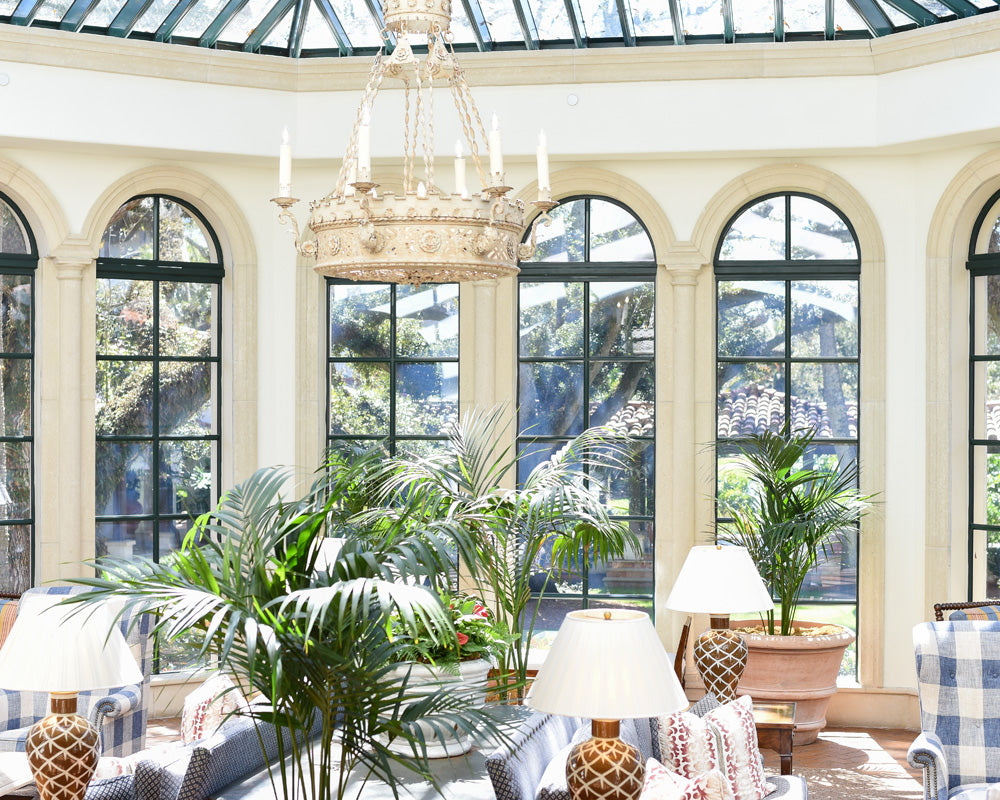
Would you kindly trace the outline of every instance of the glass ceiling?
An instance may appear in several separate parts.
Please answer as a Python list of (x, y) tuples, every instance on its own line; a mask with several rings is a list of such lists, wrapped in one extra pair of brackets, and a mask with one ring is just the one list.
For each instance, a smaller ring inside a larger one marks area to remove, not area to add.
[[(453, 0), (453, 33), (457, 50), (528, 50), (539, 49), (869, 38), (995, 11), (1000, 0)], [(381, 45), (382, 10), (378, 0), (0, 0), (0, 23), (58, 29), (211, 48), (300, 57), (370, 55)]]

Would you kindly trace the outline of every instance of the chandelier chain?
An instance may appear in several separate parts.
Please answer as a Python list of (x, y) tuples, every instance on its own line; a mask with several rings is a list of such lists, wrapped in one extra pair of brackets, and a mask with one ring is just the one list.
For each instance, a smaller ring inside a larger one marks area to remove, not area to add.
[(404, 82), (404, 118), (403, 122), (404, 136), (404, 180), (403, 187), (405, 192), (412, 191), (413, 167), (416, 141), (416, 130), (411, 128), (410, 120), (411, 116), (411, 86), (408, 77)]
[(381, 84), (384, 72), (381, 66), (382, 56), (380, 52), (374, 59), (358, 111), (356, 115), (349, 144), (339, 172), (336, 187), (323, 199), (327, 200), (339, 196), (344, 196), (352, 167), (356, 167), (357, 159), (357, 139), (366, 109), (370, 109)]

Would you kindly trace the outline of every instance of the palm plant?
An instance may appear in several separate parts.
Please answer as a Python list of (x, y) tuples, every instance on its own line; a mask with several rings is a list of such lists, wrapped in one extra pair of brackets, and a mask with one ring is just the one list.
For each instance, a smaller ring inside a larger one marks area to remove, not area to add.
[[(420, 630), (442, 644), (455, 641), (454, 628), (436, 593), (421, 584), (447, 567), (456, 549), (453, 535), (430, 529), (415, 533), (386, 518), (379, 536), (361, 535), (328, 491), (332, 484), (349, 493), (365, 487), (372, 460), (336, 458), (302, 498), (288, 503), (280, 498), (290, 475), (281, 468), (262, 469), (227, 493), (214, 511), (199, 518), (180, 550), (158, 563), (146, 560), (101, 562), (103, 576), (79, 581), (90, 588), (75, 600), (100, 601), (112, 596), (156, 613), (155, 631), (168, 640), (194, 631), (200, 638), (200, 656), (233, 673), (246, 689), (261, 693), (267, 703), (253, 706), (255, 718), (277, 725), (288, 735), (278, 737), (283, 798), (344, 798), (349, 777), (377, 777), (396, 789), (394, 771), (401, 763), (431, 780), (419, 718), (436, 732), (456, 731), (497, 736), (497, 727), (481, 709), (470, 708), (467, 698), (445, 690), (410, 689), (408, 679), (392, 676), (402, 645), (386, 636), (390, 616), (405, 630)], [(316, 570), (320, 541), (331, 527), (345, 542), (329, 568)], [(392, 740), (409, 745), (402, 756), (387, 747)]]
[[(839, 462), (832, 468), (809, 467), (800, 465), (816, 435), (813, 429), (791, 431), (787, 425), (779, 432), (767, 431), (749, 436), (736, 443), (736, 467), (747, 475), (755, 494), (728, 511), (734, 518), (729, 522), (720, 522), (716, 532), (716, 541), (745, 547), (765, 582), (779, 602), (781, 635), (789, 635), (807, 574), (818, 565), (820, 558), (829, 554), (831, 546), (857, 531), (859, 521), (870, 506), (870, 498), (857, 490), (859, 473), (857, 461)], [(775, 634), (775, 610), (767, 612), (766, 633)]]
[[(594, 475), (614, 471), (629, 455), (628, 440), (609, 428), (596, 427), (583, 432), (549, 459), (537, 465), (518, 487), (512, 486), (519, 454), (503, 440), (509, 440), (508, 410), (501, 408), (470, 411), (450, 427), (447, 443), (441, 452), (416, 459), (404, 456), (391, 460), (384, 469), (383, 499), (393, 506), (398, 523), (410, 529), (423, 530), (441, 526), (460, 534), (455, 539), (471, 546), (459, 559), (492, 608), (492, 617), (509, 643), (498, 667), (516, 688), (523, 686), (527, 675), (528, 653), (538, 611), (538, 602), (530, 614), (526, 612), (534, 595), (530, 584), (542, 554), (550, 549), (554, 569), (578, 568), (588, 557), (600, 562), (621, 555), (638, 544), (635, 536), (620, 522), (611, 518)], [(385, 519), (382, 511), (370, 513), (371, 520)]]

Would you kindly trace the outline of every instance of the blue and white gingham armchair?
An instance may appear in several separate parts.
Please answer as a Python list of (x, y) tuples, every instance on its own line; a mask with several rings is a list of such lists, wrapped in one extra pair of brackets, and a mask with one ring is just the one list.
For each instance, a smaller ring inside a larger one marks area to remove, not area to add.
[(988, 785), (1000, 782), (1000, 621), (951, 621), (919, 624), (913, 630), (922, 732), (909, 748), (908, 758), (910, 765), (923, 767), (924, 800), (973, 800), (986, 797)]
[[(150, 698), (150, 679), (152, 663), (152, 646), (149, 634), (152, 622), (149, 614), (142, 614), (135, 626), (131, 626), (132, 613), (128, 610), (120, 620), (121, 630), (141, 666), (143, 677), (142, 683), (124, 686), (109, 692), (105, 690), (80, 692), (78, 699), (78, 713), (89, 718), (101, 733), (103, 755), (116, 757), (134, 754), (144, 749)], [(48, 694), (43, 692), (13, 691), (0, 688), (0, 751), (23, 751), (29, 727), (49, 713)], [(62, 595), (83, 591), (79, 588), (58, 586), (29, 589), (22, 597), (22, 601), (31, 594)]]

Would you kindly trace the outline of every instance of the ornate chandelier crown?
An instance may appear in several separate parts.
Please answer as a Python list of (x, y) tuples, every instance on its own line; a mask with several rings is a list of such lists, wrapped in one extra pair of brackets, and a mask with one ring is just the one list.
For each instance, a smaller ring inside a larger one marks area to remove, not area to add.
[[(520, 243), (525, 229), (525, 203), (507, 198), (511, 188), (505, 184), (499, 123), (495, 114), (488, 135), (451, 44), (451, 0), (383, 0), (386, 28), (382, 35), (395, 34), (395, 47), (390, 55), (378, 54), (373, 63), (334, 190), (322, 199), (312, 201), (308, 224), (316, 239), (303, 241), (290, 208), (298, 199), (291, 197), (290, 150), (286, 137), (281, 149), (279, 169), (279, 220), (292, 226), (298, 252), (316, 259), (316, 271), (326, 276), (355, 280), (403, 283), (446, 282), (488, 279), (517, 274), (517, 260), (530, 257), (534, 250), (536, 226), (540, 220), (549, 221), (547, 212), (552, 208), (544, 134), (540, 135), (538, 150), (539, 199), (532, 204), (543, 212), (535, 223), (529, 244)], [(380, 193), (372, 174), (370, 150), (370, 114), (384, 81), (401, 81), (404, 93), (402, 194)], [(453, 192), (446, 192), (436, 182), (434, 154), (433, 89), (443, 83), (449, 87), (480, 189), (469, 192), (462, 139), (456, 145)], [(427, 56), (418, 57), (410, 42), (410, 34), (426, 35)], [(418, 149), (423, 162), (423, 179), (414, 178)], [(480, 153), (487, 152), (489, 165), (484, 166)]]

